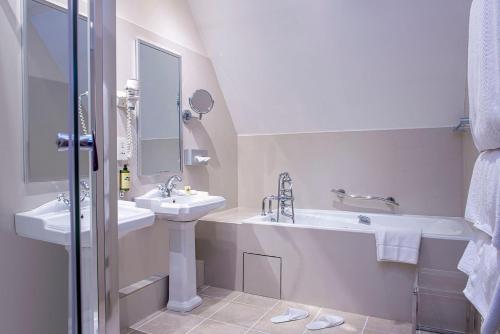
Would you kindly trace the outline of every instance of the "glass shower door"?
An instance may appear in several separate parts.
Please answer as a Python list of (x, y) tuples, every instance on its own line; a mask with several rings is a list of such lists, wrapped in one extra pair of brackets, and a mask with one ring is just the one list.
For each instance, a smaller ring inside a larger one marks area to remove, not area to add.
[[(115, 27), (115, 0), (68, 0), (69, 74), (69, 152), (68, 161), (72, 208), (72, 240), (71, 257), (73, 261), (71, 269), (72, 302), (72, 333), (96, 333), (119, 334), (118, 289), (118, 270), (117, 257), (118, 243), (116, 166), (116, 153), (116, 117), (115, 102), (116, 98)], [(85, 26), (86, 37), (82, 42), (81, 23), (82, 16), (87, 18)], [(87, 58), (87, 66), (82, 68), (78, 58), (82, 56)], [(88, 163), (82, 168), (80, 162), (82, 155), (87, 155)], [(88, 82), (86, 90), (79, 87), (82, 77)], [(90, 200), (87, 207), (82, 199), (86, 193)], [(88, 183), (82, 182), (82, 175), (88, 175)], [(83, 97), (87, 98), (87, 111), (84, 106)]]
[[(55, 199), (30, 212), (16, 223), (18, 234), (64, 247), (68, 255), (68, 268), (63, 277), (55, 269), (51, 271), (52, 280), (41, 289), (53, 296), (49, 309), (43, 312), (53, 320), (46, 327), (45, 332), (62, 333), (119, 333), (117, 257), (117, 213), (116, 168), (116, 152), (116, 113), (115, 109), (116, 75), (114, 34), (115, 24), (115, 0), (23, 0), (23, 110), (25, 137), (25, 179), (27, 183), (40, 182), (60, 192)], [(55, 259), (49, 265), (57, 269), (67, 265)], [(42, 233), (31, 227), (43, 220)], [(57, 150), (53, 144), (57, 134)]]
[[(81, 9), (78, 0), (68, 0), (67, 7), (68, 56), (68, 135), (60, 135), (58, 143), (63, 146), (67, 143), (68, 153), (68, 173), (70, 194), (71, 216), (71, 241), (69, 277), (70, 295), (69, 301), (70, 307), (71, 333), (86, 334), (104, 332), (99, 330), (98, 293), (98, 274), (97, 223), (96, 200), (95, 191), (97, 186), (96, 177), (99, 167), (95, 128), (94, 77), (91, 66), (92, 30), (92, 19), (89, 14), (89, 3), (83, 2)], [(82, 160), (88, 162), (82, 164)]]

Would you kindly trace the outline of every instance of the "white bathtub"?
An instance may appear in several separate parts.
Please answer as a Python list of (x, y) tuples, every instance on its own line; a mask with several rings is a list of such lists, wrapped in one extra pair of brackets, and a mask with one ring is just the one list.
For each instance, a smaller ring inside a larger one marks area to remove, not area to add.
[[(243, 223), (266, 224), (277, 224), (280, 226), (287, 226), (301, 228), (310, 228), (336, 230), (347, 230), (355, 232), (373, 233), (377, 228), (384, 227), (421, 230), (424, 237), (459, 240), (469, 240), (471, 232), (467, 223), (463, 218), (453, 217), (443, 217), (410, 215), (388, 214), (360, 213), (352, 212), (329, 210), (295, 209), (295, 224), (292, 224), (291, 219), (280, 216), (280, 223), (271, 220), (276, 217), (276, 213), (264, 216), (259, 215), (243, 220)], [(359, 223), (359, 215), (367, 216), (371, 219), (371, 224), (367, 225)]]
[[(312, 210), (296, 209), (296, 223), (270, 221), (274, 215), (262, 216), (252, 210), (241, 208), (232, 210), (197, 225), (197, 254), (205, 263), (205, 284), (239, 290), (245, 290), (244, 279), (245, 275), (256, 285), (267, 289), (279, 285), (282, 298), (306, 304), (311, 304), (333, 309), (408, 322), (415, 316), (414, 291), (418, 272), (431, 272), (445, 275), (447, 281), (442, 284), (442, 276), (427, 279), (426, 287), (449, 291), (460, 290), (450, 278), (461, 274), (455, 269), (470, 236), (469, 224), (461, 218), (362, 213), (327, 210)], [(423, 234), (418, 264), (414, 265), (377, 261), (376, 247), (373, 232), (380, 227), (391, 227), (421, 230)], [(452, 305), (448, 297), (427, 296), (425, 302), (437, 305), (439, 314), (454, 326), (442, 328), (461, 328), (464, 319), (461, 303), (458, 308)], [(360, 214), (370, 217), (372, 225), (364, 225), (357, 222)], [(261, 273), (272, 273), (272, 279), (265, 280)], [(251, 261), (245, 262), (244, 256), (254, 255)], [(256, 262), (262, 265), (252, 267)]]

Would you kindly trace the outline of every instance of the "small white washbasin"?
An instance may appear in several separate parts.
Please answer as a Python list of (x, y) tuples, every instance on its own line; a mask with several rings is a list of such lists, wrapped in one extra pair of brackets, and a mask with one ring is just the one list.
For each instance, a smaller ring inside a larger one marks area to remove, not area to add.
[(144, 195), (134, 198), (138, 207), (150, 209), (161, 217), (171, 221), (186, 222), (197, 220), (214, 210), (224, 207), (225, 203), (225, 197), (210, 195), (206, 192), (192, 190), (188, 193), (181, 191), (174, 190), (172, 197), (164, 197), (159, 190), (153, 189)]
[[(30, 238), (67, 246), (71, 244), (70, 212), (68, 207), (64, 203), (54, 200), (33, 210), (21, 213), (15, 215), (15, 228), (18, 235)], [(137, 207), (134, 202), (124, 201), (118, 200), (118, 237), (120, 238), (130, 232), (135, 231), (154, 224), (154, 213), (150, 210)], [(90, 218), (91, 213), (88, 198), (81, 204), (81, 243), (83, 247), (90, 247)]]

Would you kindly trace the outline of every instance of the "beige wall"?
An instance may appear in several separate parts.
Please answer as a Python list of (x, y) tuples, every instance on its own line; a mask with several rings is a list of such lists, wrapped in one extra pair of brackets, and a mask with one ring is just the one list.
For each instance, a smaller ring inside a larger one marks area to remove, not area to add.
[(55, 198), (56, 192), (66, 188), (63, 183), (25, 184), (23, 180), (22, 73), (21, 58), (21, 0), (6, 0), (0, 2), (0, 36), (2, 36), (2, 47), (0, 53), (0, 100), (2, 104), (0, 131), (4, 139), (0, 143), (0, 155), (2, 159), (0, 170), (0, 286), (0, 333), (30, 334), (35, 333), (64, 333), (67, 327), (67, 254), (63, 247), (16, 236), (14, 228), (14, 213), (31, 209)]
[(127, 0), (119, 0), (117, 3), (117, 16), (133, 23), (141, 27), (146, 30), (153, 31), (161, 37), (192, 50), (202, 55), (206, 55), (206, 51), (192, 17), (188, 2), (184, 0), (149, 0), (145, 1)]
[(368, 0), (278, 0), (274, 1), (262, 0), (188, 0), (208, 54), (212, 60), (238, 132), (245, 135), (306, 132), (439, 127), (454, 126), (462, 115), (466, 79), (468, 19), (471, 0), (379, 0), (375, 3)]
[(451, 128), (336, 132), (272, 135), (238, 137), (238, 172), (239, 206), (252, 207), (259, 207), (263, 196), (277, 193), (277, 175), (282, 171), (289, 171), (294, 181), (294, 194), (296, 198), (296, 207), (303, 208), (331, 209), (391, 212), (385, 204), (373, 202), (346, 200), (342, 205), (330, 191), (331, 188), (343, 188), (349, 193), (384, 196), (393, 196), (402, 205), (394, 212), (411, 214), (463, 216), (463, 166), (462, 135), (453, 132)]

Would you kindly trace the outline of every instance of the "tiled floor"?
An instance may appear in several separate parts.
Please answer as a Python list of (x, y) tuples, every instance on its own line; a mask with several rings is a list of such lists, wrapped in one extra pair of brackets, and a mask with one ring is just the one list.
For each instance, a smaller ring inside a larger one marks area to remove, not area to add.
[[(212, 287), (205, 287), (198, 291), (204, 302), (199, 307), (188, 313), (178, 313), (165, 310), (154, 314), (131, 327), (129, 334), (260, 334), (298, 334), (311, 333), (304, 326), (322, 314), (331, 314), (342, 315), (345, 319), (345, 323), (338, 327), (314, 331), (319, 334), (412, 334), (411, 324), (370, 317), (307, 305), (302, 305), (295, 303), (263, 297)], [(288, 306), (304, 308), (310, 312), (310, 316), (303, 320), (274, 325), (270, 320), (274, 316), (284, 313)]]

